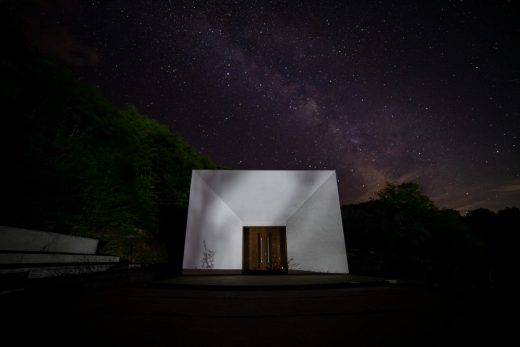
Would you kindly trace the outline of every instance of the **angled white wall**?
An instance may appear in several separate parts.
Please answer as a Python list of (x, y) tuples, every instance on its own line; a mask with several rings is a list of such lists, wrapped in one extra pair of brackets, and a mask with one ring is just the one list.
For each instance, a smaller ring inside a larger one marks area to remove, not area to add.
[(190, 199), (183, 264), (183, 268), (188, 269), (202, 268), (202, 259), (205, 251), (203, 242), (206, 242), (206, 248), (215, 252), (214, 261), (214, 269), (241, 269), (242, 265), (242, 222), (228, 206), (195, 171), (192, 174), (190, 193)]
[(289, 265), (289, 269), (299, 269), (316, 272), (348, 273), (348, 267), (346, 259), (345, 241), (343, 231), (337, 186), (336, 175), (332, 174), (304, 203), (288, 220), (286, 229), (287, 235), (287, 249), (288, 259), (292, 259)]
[(348, 270), (335, 172), (330, 170), (312, 171), (216, 170), (194, 170), (192, 176), (183, 268), (188, 269), (201, 268), (205, 242), (208, 249), (215, 252), (213, 269), (242, 269), (242, 226), (286, 226), (288, 255), (290, 269), (325, 272), (347, 273)]

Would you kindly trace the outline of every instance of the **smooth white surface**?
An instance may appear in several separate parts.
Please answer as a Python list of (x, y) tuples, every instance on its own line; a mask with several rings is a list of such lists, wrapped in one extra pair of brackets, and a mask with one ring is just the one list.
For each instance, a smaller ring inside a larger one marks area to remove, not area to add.
[(348, 273), (348, 267), (346, 259), (345, 243), (342, 225), (341, 213), (335, 175), (331, 175), (298, 210), (287, 222), (287, 237), (288, 259), (292, 259), (289, 265), (290, 269), (298, 269), (317, 272)]
[(0, 226), (0, 250), (5, 251), (23, 251), (46, 252), (78, 253), (81, 254), (95, 254), (98, 244), (98, 240), (89, 238), (79, 237), (47, 232), (16, 228)]
[(204, 249), (203, 242), (204, 240), (208, 249), (215, 251), (214, 264), (214, 269), (241, 269), (242, 265), (242, 235), (241, 230), (242, 226), (242, 222), (228, 206), (212, 189), (208, 184), (197, 175), (194, 170), (192, 176), (190, 194), (190, 199), (184, 257), (183, 264), (183, 268), (192, 269), (201, 268)]
[(316, 171), (193, 170), (192, 176), (183, 268), (188, 269), (201, 268), (201, 262), (204, 255), (203, 240), (209, 249), (215, 251), (213, 269), (242, 269), (242, 226), (287, 226), (288, 259), (292, 259), (289, 268), (303, 270), (324, 272), (347, 273), (348, 269), (335, 172), (327, 170)]
[(246, 170), (242, 171), (230, 170), (196, 170), (195, 173), (210, 186), (213, 190), (241, 220), (252, 225), (261, 226), (284, 225), (288, 219), (301, 205), (333, 172), (329, 171), (258, 171)]

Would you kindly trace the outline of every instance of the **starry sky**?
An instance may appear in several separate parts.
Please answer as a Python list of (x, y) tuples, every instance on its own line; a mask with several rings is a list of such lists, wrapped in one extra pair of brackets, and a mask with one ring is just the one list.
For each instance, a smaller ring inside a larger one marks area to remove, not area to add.
[(41, 49), (65, 62), (83, 79), (95, 84), (120, 108), (132, 103), (143, 113), (165, 124), (214, 161), (233, 169), (333, 169), (337, 172), (342, 205), (369, 200), (387, 182), (416, 181), (438, 207), (456, 209), (462, 212), (481, 207), (497, 210), (520, 205), (520, 8), (514, 1), (469, 2), (463, 1), (212, 1), (37, 1), (30, 14), (28, 35)]

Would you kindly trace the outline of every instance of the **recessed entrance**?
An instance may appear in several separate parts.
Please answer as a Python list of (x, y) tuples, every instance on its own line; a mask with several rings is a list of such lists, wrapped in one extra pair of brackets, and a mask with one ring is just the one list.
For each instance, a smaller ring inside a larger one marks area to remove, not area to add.
[(284, 226), (268, 227), (259, 227), (249, 226), (243, 228), (243, 273), (254, 274), (271, 274), (276, 273), (285, 274), (288, 272), (287, 259), (286, 230)]

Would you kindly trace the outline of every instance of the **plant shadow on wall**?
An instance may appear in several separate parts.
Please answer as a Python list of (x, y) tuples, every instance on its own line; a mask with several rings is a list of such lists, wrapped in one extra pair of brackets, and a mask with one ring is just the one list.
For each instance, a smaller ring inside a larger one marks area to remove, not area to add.
[(207, 240), (203, 240), (203, 248), (204, 248), (203, 252), (203, 256), (201, 260), (201, 268), (204, 269), (213, 269), (214, 267), (214, 257), (216, 253), (216, 251), (207, 248), (206, 241)]
[(290, 257), (292, 258), (288, 259), (287, 264), (289, 270), (301, 270), (300, 265), (299, 263), (295, 263), (294, 260), (294, 258)]

